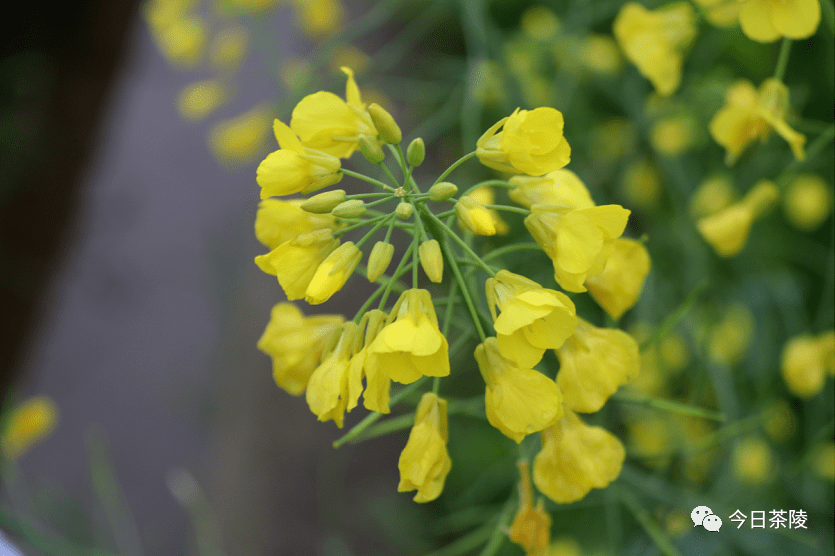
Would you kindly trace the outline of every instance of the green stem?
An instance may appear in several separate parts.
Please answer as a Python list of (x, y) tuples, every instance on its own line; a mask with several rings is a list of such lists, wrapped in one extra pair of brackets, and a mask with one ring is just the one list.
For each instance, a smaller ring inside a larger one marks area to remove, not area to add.
[(387, 230), (385, 238), (385, 243), (389, 243), (396, 221), (396, 217), (395, 219), (392, 219)]
[[(413, 263), (412, 272), (412, 286), (414, 289), (418, 289), (418, 271), (419, 253), (418, 244), (419, 238), (419, 234), (415, 234), (413, 237), (412, 250)], [(416, 215), (416, 220), (420, 218)]]
[(355, 172), (342, 168), (340, 171), (344, 174), (367, 182), (392, 192), (396, 189), (380, 181), (360, 173)]
[(459, 159), (450, 166), (437, 178), (433, 184), (434, 185), (442, 181), (454, 170), (459, 166), (468, 160), (476, 156), (476, 151), (474, 151), (465, 155)]
[(370, 193), (358, 194), (346, 195), (345, 200), (360, 199), (378, 197), (389, 197), (392, 195), (389, 193), (381, 193)]
[(507, 536), (506, 530), (510, 523), (513, 516), (513, 510), (516, 505), (515, 500), (515, 494), (508, 501), (503, 509), (501, 514), (488, 542), (480, 554), (480, 556), (493, 556), (499, 551)]
[[(465, 282), (457, 263), (453, 253), (447, 252), (447, 258), (450, 263), (453, 273), (462, 291), (463, 296), (476, 328), (479, 336), (482, 342), (486, 341), (486, 336), (481, 324), (479, 316), (476, 310)], [(445, 241), (440, 245), (445, 246), (446, 242)]]
[(487, 254), (483, 258), (485, 261), (513, 252), (525, 250), (531, 250), (542, 251), (541, 247), (535, 243), (524, 243), (522, 244), (517, 244), (505, 246), (494, 250)]
[(368, 232), (355, 244), (357, 248), (360, 248), (364, 242), (368, 240), (375, 232), (383, 226), (389, 221), (395, 218), (396, 216), (394, 213), (389, 215), (381, 218), (377, 224)]
[(509, 189), (515, 189), (516, 186), (507, 182), (503, 180), (485, 180), (474, 185), (468, 188), (462, 195), (463, 196), (467, 195), (476, 190), (482, 187), (489, 186), (495, 186), (504, 188)]
[(785, 71), (786, 71), (790, 54), (792, 43), (792, 39), (786, 37), (783, 39), (774, 75), (774, 78), (782, 82), (784, 78)]
[(392, 182), (395, 186), (396, 188), (401, 186), (401, 185), (396, 179), (391, 172), (385, 162), (380, 162), (379, 165), (387, 176)]
[(414, 242), (412, 242), (404, 254), (393, 274), (392, 279), (388, 281), (379, 305), (379, 309), (384, 309), (390, 290), (394, 281), (398, 279), (407, 259), (409, 258), (414, 248)]
[(380, 216), (376, 217), (356, 223), (341, 229), (337, 230), (332, 233), (332, 237), (338, 238), (348, 232), (359, 228), (374, 224), (378, 222), (383, 221), (391, 215), (387, 214)]
[(477, 262), (490, 276), (495, 276), (496, 272), (483, 261), (464, 241), (460, 239), (456, 233), (447, 226), (437, 217), (427, 210), (426, 213), (444, 232), (455, 240), (473, 260)]
[(665, 319), (652, 335), (652, 336), (640, 345), (640, 350), (644, 351), (650, 346), (664, 338), (684, 317), (696, 303), (703, 292), (707, 289), (709, 282), (705, 279), (698, 284), (676, 310)]
[(385, 198), (380, 199), (366, 204), (366, 208), (375, 206), (376, 205), (392, 200), (392, 198), (390, 195), (386, 194), (388, 196)]
[(412, 265), (407, 265), (398, 271), (400, 272), (390, 277), (383, 275), (377, 280), (381, 279), (386, 280), (385, 283), (381, 284), (378, 288), (366, 301), (356, 314), (353, 321), (358, 324), (362, 316), (369, 308), (374, 301), (388, 289), (395, 289), (402, 293), (406, 288), (395, 284), (398, 278), (410, 270)]
[(485, 208), (504, 211), (517, 213), (525, 215), (531, 214), (531, 211), (528, 209), (518, 207), (503, 205), (484, 205)]
[(642, 526), (655, 543), (661, 552), (667, 556), (682, 556), (681, 554), (666, 534), (655, 521), (649, 512), (641, 504), (637, 497), (629, 491), (619, 485), (611, 485), (609, 488), (615, 489), (623, 505), (632, 513), (635, 518)]
[(640, 405), (650, 408), (689, 416), (700, 417), (706, 419), (722, 422), (726, 420), (725, 415), (719, 412), (692, 406), (664, 399), (652, 397), (643, 397), (633, 396), (628, 394), (616, 393), (610, 398), (619, 402)]

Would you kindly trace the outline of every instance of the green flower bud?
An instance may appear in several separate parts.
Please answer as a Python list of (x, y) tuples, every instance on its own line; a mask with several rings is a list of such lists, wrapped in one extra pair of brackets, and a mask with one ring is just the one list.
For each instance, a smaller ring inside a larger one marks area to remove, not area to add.
[(385, 154), (379, 144), (372, 138), (366, 135), (361, 135), (358, 142), (360, 151), (367, 160), (373, 164), (379, 164), (384, 160)]
[(439, 283), (442, 281), (443, 273), (443, 258), (439, 244), (437, 240), (432, 239), (424, 242), (419, 245), (418, 250), (420, 261), (424, 271), (432, 282)]
[(366, 204), (362, 200), (356, 199), (343, 201), (331, 211), (332, 215), (342, 218), (355, 218), (360, 216), (366, 212)]
[(378, 241), (373, 248), (369, 256), (367, 271), (367, 276), (370, 282), (374, 282), (383, 274), (390, 264), (394, 251), (394, 245), (382, 241)]
[(449, 182), (439, 182), (431, 187), (428, 192), (432, 201), (444, 201), (454, 196), (458, 191), (458, 187)]
[(410, 143), (407, 149), (406, 157), (409, 164), (416, 167), (421, 165), (425, 157), (425, 145), (422, 138), (418, 137)]
[(308, 212), (319, 214), (326, 214), (331, 212), (336, 206), (345, 201), (346, 194), (343, 189), (329, 191), (315, 195), (306, 200), (301, 204), (301, 208)]
[(377, 130), (385, 143), (392, 144), (399, 144), (402, 139), (402, 133), (399, 127), (390, 113), (376, 103), (372, 103), (367, 109)]
[(410, 203), (402, 202), (398, 204), (396, 209), (396, 213), (399, 218), (403, 220), (409, 219), (412, 215), (414, 211), (414, 206)]

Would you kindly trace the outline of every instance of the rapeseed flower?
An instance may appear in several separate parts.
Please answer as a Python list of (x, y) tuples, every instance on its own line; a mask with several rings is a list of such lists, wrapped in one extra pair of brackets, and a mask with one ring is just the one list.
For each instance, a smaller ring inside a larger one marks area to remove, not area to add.
[(713, 329), (708, 340), (708, 354), (710, 358), (728, 365), (734, 365), (740, 362), (747, 352), (754, 334), (756, 320), (750, 309), (742, 303), (732, 303), (722, 314), (719, 321)]
[(304, 233), (293, 239), (283, 243), (269, 253), (255, 257), (256, 264), (266, 273), (276, 276), (289, 301), (306, 297), (307, 289), (320, 264), (339, 246), (339, 241), (333, 238), (331, 229), (322, 229), (312, 232)]
[(219, 121), (213, 125), (210, 131), (208, 141), (213, 153), (219, 161), (232, 164), (250, 160), (256, 155), (261, 153), (268, 133), (269, 109), (264, 105), (260, 105), (234, 118)]
[(769, 78), (762, 83), (758, 92), (752, 84), (745, 80), (738, 80), (726, 93), (724, 106), (712, 119), (709, 126), (710, 133), (716, 141), (726, 149), (726, 164), (733, 165), (750, 143), (758, 139), (766, 141), (772, 129), (788, 142), (796, 159), (802, 161), (805, 157), (804, 149), (805, 136), (790, 128), (785, 120), (789, 105), (789, 92), (785, 85), (775, 78)]
[(791, 338), (783, 348), (781, 369), (783, 378), (789, 390), (797, 396), (803, 398), (811, 398), (823, 390), (826, 374), (835, 375), (835, 331), (829, 331), (816, 337), (811, 335), (805, 334)]
[(533, 473), (533, 481), (539, 491), (556, 503), (569, 503), (582, 499), (593, 488), (603, 488), (616, 479), (621, 470), (625, 456), (625, 450), (618, 438), (602, 428), (587, 425), (570, 409), (566, 408), (565, 413), (560, 421), (542, 431), (542, 449), (534, 460)]
[(261, 198), (287, 195), (295, 193), (308, 193), (333, 185), (341, 180), (342, 175), (339, 171), (341, 167), (339, 159), (329, 154), (304, 147), (295, 134), (287, 125), (276, 119), (274, 123), (274, 133), (281, 148), (267, 156), (258, 167), (256, 180), (261, 188)]
[(713, 26), (726, 27), (738, 24), (740, 11), (742, 7), (740, 0), (694, 0), (696, 4), (701, 7), (706, 18)]
[(55, 427), (58, 419), (58, 412), (57, 407), (51, 399), (45, 396), (38, 396), (28, 399), (14, 407), (5, 423), (0, 439), (0, 450), (5, 458), (18, 459), (35, 444), (50, 434)]
[(210, 46), (209, 53), (209, 57), (212, 64), (215, 68), (221, 71), (232, 71), (240, 65), (246, 54), (249, 42), (249, 33), (245, 26), (237, 25), (226, 29), (219, 32), (213, 40)]
[[(482, 186), (468, 193), (468, 197), (474, 200), (479, 204), (483, 206), (495, 204), (495, 194), (493, 189), (488, 186)], [(509, 231), (509, 226), (501, 217), (498, 211), (488, 208), (487, 210), (491, 218), (496, 234), (501, 235), (506, 235)]]
[(306, 289), (305, 300), (311, 304), (320, 304), (325, 302), (335, 293), (341, 289), (354, 271), (362, 258), (362, 252), (349, 240), (337, 248), (328, 255), (317, 268)]
[(817, 29), (821, 16), (821, 11), (819, 0), (741, 0), (742, 4), (739, 14), (739, 21), (744, 34), (753, 40), (764, 43), (771, 42), (783, 37), (794, 39), (804, 39), (812, 36)]
[(378, 241), (374, 246), (369, 256), (367, 268), (367, 277), (370, 282), (375, 282), (386, 270), (390, 264), (394, 253), (394, 246), (389, 242)]
[(273, 377), (277, 385), (289, 393), (298, 396), (304, 392), (321, 356), (328, 338), (335, 329), (343, 323), (344, 319), (341, 315), (322, 315), (306, 316), (292, 303), (283, 302), (273, 306), (269, 323), (257, 344), (258, 349), (271, 357), (273, 366)]
[(557, 351), (557, 356), (560, 362), (560, 369), (557, 375), (557, 383), (563, 393), (564, 405), (574, 411), (589, 413), (598, 411), (618, 388), (636, 377), (640, 370), (640, 357), (638, 345), (634, 338), (627, 333), (617, 329), (596, 327), (580, 318), (576, 330)]
[(776, 463), (768, 443), (761, 438), (752, 436), (739, 440), (734, 448), (732, 456), (732, 465), (733, 473), (739, 481), (748, 485), (759, 485), (765, 483), (773, 476)]
[(441, 495), (446, 477), (451, 468), (451, 461), (446, 447), (448, 440), (447, 411), (447, 401), (428, 391), (422, 397), (417, 407), (415, 418), (415, 422), (406, 445), (399, 459), (400, 481), (398, 487), (398, 492), (417, 490), (414, 501), (420, 503), (432, 501)]
[(349, 363), (353, 354), (354, 342), (358, 329), (357, 324), (347, 321), (337, 333), (338, 339), (330, 352), (326, 349), (323, 354), (321, 363), (316, 367), (309, 380), (306, 391), (306, 400), (312, 412), (317, 415), (319, 421), (334, 420), (338, 427), (342, 429), (345, 410), (347, 409), (349, 397)]
[(540, 177), (535, 177), (519, 175), (510, 178), (509, 182), (516, 187), (507, 193), (513, 201), (528, 208), (535, 204), (541, 204), (579, 208), (589, 208), (595, 206), (586, 187), (575, 173), (566, 169), (559, 169)]
[(493, 218), (490, 211), (470, 196), (466, 195), (459, 199), (454, 208), (459, 224), (473, 233), (479, 235), (491, 236), (496, 234), (496, 230)]
[(779, 194), (776, 185), (767, 180), (761, 180), (749, 192), (742, 201), (731, 205), (714, 214), (698, 219), (697, 228), (704, 238), (721, 257), (731, 257), (737, 255), (745, 246), (753, 222), (765, 213), (777, 201)]
[(364, 408), (386, 414), (390, 412), (389, 406), (391, 379), (382, 370), (373, 358), (367, 357), (368, 349), (384, 326), (388, 315), (380, 310), (370, 310), (363, 316), (354, 349), (356, 353), (351, 359), (349, 365), (349, 392), (347, 410), (349, 411), (356, 406), (359, 396), (363, 391), (361, 379), (365, 378), (366, 384), (364, 395)]
[(306, 96), (297, 104), (292, 113), (290, 127), (305, 147), (326, 153), (339, 158), (348, 158), (357, 149), (360, 136), (365, 134), (375, 139), (378, 134), (362, 100), (352, 70), (347, 67), (340, 68), (348, 77), (346, 88), (346, 100), (344, 101), (333, 93), (322, 91)]
[(564, 122), (562, 113), (553, 108), (543, 107), (531, 111), (516, 109), (511, 116), (504, 118), (489, 128), (477, 141), (477, 156), (484, 165), (499, 171), (513, 173), (522, 173), (534, 176), (540, 176), (563, 167), (570, 161), (571, 149), (563, 135)]
[(533, 497), (529, 466), (526, 460), (518, 461), (518, 466), (520, 474), (519, 493), (519, 505), (513, 521), (508, 532), (509, 539), (522, 546), (528, 556), (547, 556), (550, 538), (551, 516), (544, 510), (544, 499), (540, 498), (536, 506), (533, 505)]
[(268, 248), (274, 249), (283, 243), (291, 240), (304, 233), (322, 229), (329, 229), (334, 230), (337, 226), (335, 217), (329, 214), (314, 214), (301, 208), (303, 201), (298, 199), (294, 199), (286, 201), (268, 197), (260, 202), (255, 221), (255, 234), (257, 239)]
[(804, 231), (811, 231), (819, 227), (831, 213), (833, 200), (832, 189), (821, 177), (813, 174), (802, 174), (793, 179), (788, 188), (783, 206), (788, 220), (797, 228)]
[(437, 318), (429, 292), (422, 289), (411, 289), (404, 292), (392, 309), (387, 323), (369, 347), (367, 357), (371, 358), (371, 364), (376, 364), (395, 382), (409, 384), (424, 376), (442, 377), (449, 375), (450, 371), (447, 340), (438, 328)]
[[(497, 344), (502, 354), (525, 368), (531, 368), (540, 361), (546, 349), (555, 349), (561, 347), (567, 338), (575, 331), (577, 324), (576, 310), (572, 301), (564, 293), (542, 288), (538, 283), (503, 269), (486, 281), (486, 297), (494, 322), (494, 327), (497, 333)], [(497, 316), (496, 307), (502, 312)]]
[(562, 417), (563, 411), (562, 395), (555, 382), (541, 373), (507, 358), (500, 353), (496, 339), (491, 337), (487, 339), (475, 349), (475, 357), (486, 384), (485, 401), (486, 414), (490, 423), (504, 434), (519, 443), (529, 434), (539, 431), (551, 425)]
[(440, 246), (437, 240), (432, 239), (422, 242), (418, 249), (420, 262), (423, 269), (430, 281), (441, 284), (443, 276), (443, 258)]
[(669, 96), (678, 88), (681, 79), (683, 59), (683, 52), (696, 36), (695, 15), (691, 6), (687, 3), (679, 3), (651, 11), (634, 2), (630, 2), (621, 9), (614, 22), (613, 32), (626, 57), (636, 65), (641, 74), (649, 79), (659, 94)]
[(617, 320), (622, 316), (624, 312), (634, 306), (642, 290), (651, 265), (649, 254), (643, 244), (635, 240), (624, 238), (618, 238), (614, 240), (615, 249), (610, 256), (602, 273), (586, 280), (586, 286), (592, 296), (597, 302), (611, 317)]
[(227, 95), (226, 86), (218, 79), (209, 79), (190, 84), (183, 88), (178, 95), (177, 102), (177, 108), (180, 115), (187, 120), (201, 120), (213, 112), (225, 102)]

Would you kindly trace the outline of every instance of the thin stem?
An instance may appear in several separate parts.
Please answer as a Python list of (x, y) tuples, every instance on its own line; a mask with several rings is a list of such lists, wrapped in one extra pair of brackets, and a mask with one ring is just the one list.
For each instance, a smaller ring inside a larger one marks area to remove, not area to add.
[(435, 377), (433, 382), (433, 386), (432, 391), (436, 396), (439, 390), (440, 382), (440, 377)]
[(484, 205), (485, 208), (510, 212), (514, 212), (526, 215), (528, 215), (532, 212), (528, 209), (517, 207), (505, 205)]
[(616, 393), (610, 399), (624, 403), (640, 405), (650, 408), (689, 416), (700, 417), (706, 419), (722, 422), (726, 420), (725, 415), (719, 412), (714, 411), (660, 398), (650, 397), (641, 397), (633, 396), (628, 394)]
[[(482, 342), (486, 341), (486, 336), (481, 324), (480, 320), (463, 277), (456, 261), (453, 253), (447, 252), (450, 265), (461, 290), (466, 304), (470, 313), (479, 336)], [(446, 245), (445, 240), (442, 245)]]
[(784, 75), (787, 68), (789, 58), (792, 44), (792, 39), (786, 37), (783, 39), (774, 75), (774, 78), (780, 81), (783, 81)]
[(462, 195), (463, 196), (467, 195), (478, 189), (482, 187), (489, 186), (494, 186), (501, 187), (507, 189), (515, 189), (516, 186), (506, 181), (502, 180), (486, 180), (475, 184), (467, 189)]
[(386, 217), (382, 217), (377, 224), (358, 241), (355, 245), (358, 248), (360, 248), (364, 242), (368, 240), (374, 233), (392, 219), (396, 217), (396, 214), (391, 214)]
[(531, 250), (542, 251), (541, 247), (535, 243), (524, 243), (522, 244), (518, 244), (510, 245), (496, 249), (487, 254), (483, 258), (483, 260), (487, 261), (500, 256), (513, 252), (525, 250)]
[(677, 309), (665, 319), (652, 335), (652, 336), (640, 345), (641, 352), (645, 350), (654, 343), (662, 339), (679, 323), (695, 304), (708, 285), (708, 281), (703, 279), (690, 293)]
[(386, 280), (386, 282), (380, 285), (376, 291), (370, 296), (356, 314), (353, 321), (358, 324), (362, 316), (368, 309), (374, 301), (388, 289), (394, 289), (400, 291), (400, 292), (405, 291), (405, 287), (400, 287), (395, 283), (400, 276), (410, 270), (412, 265), (411, 264), (404, 267), (397, 273), (390, 277), (380, 276)]
[(419, 238), (419, 234), (415, 234), (413, 237), (412, 250), (413, 263), (412, 272), (412, 287), (417, 290), (418, 287), (418, 271), (419, 253), (418, 244)]
[(384, 193), (379, 192), (375, 193), (369, 193), (346, 195), (345, 200), (360, 199), (378, 197), (391, 197), (390, 193)]
[(465, 155), (459, 159), (450, 166), (437, 178), (433, 184), (434, 185), (442, 181), (454, 170), (459, 166), (468, 160), (476, 156), (476, 151), (474, 151)]
[(508, 500), (499, 517), (498, 521), (488, 542), (480, 554), (480, 556), (493, 556), (499, 551), (507, 536), (506, 530), (509, 525), (512, 518), (515, 505), (515, 495)]
[(398, 279), (401, 271), (407, 260), (410, 256), (414, 247), (414, 241), (405, 252), (392, 277), (386, 285), (386, 287), (379, 305), (379, 309), (384, 309), (390, 290), (394, 281)]
[(380, 181), (360, 173), (355, 172), (342, 168), (340, 171), (344, 174), (367, 182), (392, 192), (396, 189)]
[(372, 207), (379, 204), (392, 200), (394, 198), (389, 195), (385, 198), (380, 199), (369, 203), (366, 203), (366, 207)]
[(348, 232), (359, 228), (374, 224), (380, 221), (387, 219), (390, 215), (386, 215), (380, 216), (370, 219), (359, 222), (333, 232), (332, 235), (334, 238), (338, 238)]
[(389, 241), (396, 223), (396, 219), (392, 219), (387, 230), (385, 238), (385, 243), (389, 243)]
[(629, 491), (619, 485), (612, 485), (608, 488), (614, 488), (624, 506), (632, 513), (636, 520), (640, 523), (662, 553), (668, 556), (682, 556), (666, 534), (655, 521), (651, 515), (641, 504), (637, 497)]
[(426, 213), (430, 218), (434, 220), (437, 225), (458, 243), (471, 258), (475, 261), (491, 276), (495, 276), (496, 272), (483, 261), (464, 241), (460, 239), (456, 233), (452, 230), (437, 217), (427, 210)]
[(380, 162), (379, 165), (384, 171), (385, 173), (388, 177), (395, 185), (395, 187), (400, 187), (401, 185), (391, 172), (385, 162)]

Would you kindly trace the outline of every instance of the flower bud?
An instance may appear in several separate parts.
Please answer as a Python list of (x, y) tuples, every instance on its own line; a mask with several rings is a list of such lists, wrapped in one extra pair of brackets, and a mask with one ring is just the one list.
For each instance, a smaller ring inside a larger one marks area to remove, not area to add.
[(421, 243), (418, 248), (419, 258), (424, 271), (431, 281), (437, 283), (442, 282), (443, 272), (443, 258), (439, 244), (437, 240), (432, 239)]
[(367, 276), (370, 282), (374, 282), (383, 274), (390, 264), (394, 251), (394, 246), (388, 242), (378, 241), (373, 248), (369, 256), (367, 271)]
[(360, 135), (358, 143), (360, 151), (367, 160), (373, 164), (379, 164), (384, 160), (385, 155), (380, 145), (373, 139), (367, 135)]
[(331, 212), (335, 216), (342, 218), (355, 218), (360, 216), (365, 213), (366, 207), (365, 203), (361, 200), (357, 199), (345, 201), (335, 207)]
[(338, 189), (315, 195), (306, 200), (301, 204), (301, 208), (306, 211), (317, 214), (326, 214), (331, 212), (336, 206), (345, 201), (346, 194), (344, 190)]
[(458, 191), (458, 187), (449, 182), (439, 182), (431, 187), (428, 192), (432, 201), (444, 201), (454, 196)]
[(422, 138), (418, 137), (411, 142), (407, 148), (406, 157), (409, 164), (416, 167), (421, 165), (425, 157), (425, 145)]
[(463, 196), (454, 207), (460, 223), (475, 234), (488, 236), (495, 235), (496, 232), (492, 217), (487, 209), (468, 196)]
[(405, 220), (409, 219), (412, 215), (414, 211), (414, 208), (412, 204), (406, 202), (402, 202), (397, 205), (396, 212), (399, 219)]
[(367, 109), (377, 130), (385, 143), (392, 144), (399, 144), (402, 139), (402, 132), (389, 112), (376, 103), (371, 103)]

